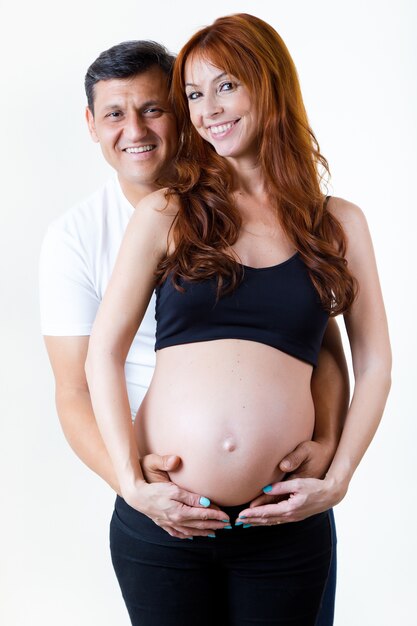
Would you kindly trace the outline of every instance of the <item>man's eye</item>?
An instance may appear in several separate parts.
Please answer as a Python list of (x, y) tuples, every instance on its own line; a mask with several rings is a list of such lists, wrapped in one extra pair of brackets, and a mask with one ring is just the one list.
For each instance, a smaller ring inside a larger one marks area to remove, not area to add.
[(112, 111), (106, 115), (107, 118), (116, 119), (122, 115), (123, 114), (119, 111)]
[(154, 116), (160, 115), (164, 112), (163, 111), (162, 109), (153, 107), (154, 108), (149, 108), (145, 110), (144, 109), (144, 114), (146, 114)]

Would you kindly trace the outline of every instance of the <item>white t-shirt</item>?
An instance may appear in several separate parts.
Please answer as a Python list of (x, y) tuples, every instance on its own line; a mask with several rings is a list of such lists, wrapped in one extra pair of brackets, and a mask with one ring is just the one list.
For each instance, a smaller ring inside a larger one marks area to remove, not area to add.
[[(94, 320), (112, 271), (126, 227), (134, 209), (122, 192), (118, 179), (115, 175), (98, 191), (51, 223), (43, 240), (40, 259), (40, 301), (42, 334), (49, 336), (90, 336)], [(155, 296), (153, 295), (139, 330), (128, 353), (125, 370), (131, 412), (134, 417), (150, 383), (155, 363)]]

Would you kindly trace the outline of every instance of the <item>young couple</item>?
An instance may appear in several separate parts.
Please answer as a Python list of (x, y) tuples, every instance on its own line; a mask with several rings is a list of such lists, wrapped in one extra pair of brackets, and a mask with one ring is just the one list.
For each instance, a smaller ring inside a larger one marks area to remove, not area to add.
[[(333, 623), (335, 576), (335, 533), (331, 508), (345, 496), (351, 478), (378, 427), (390, 385), (390, 348), (385, 314), (369, 232), (361, 209), (345, 200), (324, 195), (319, 184), (328, 167), (307, 120), (294, 64), (282, 39), (270, 25), (248, 14), (220, 18), (193, 36), (175, 59), (155, 42), (126, 42), (102, 53), (86, 73), (88, 129), (116, 174), (104, 188), (51, 224), (43, 244), (40, 270), (42, 328), (57, 384), (57, 408), (64, 431), (76, 454), (118, 492), (110, 532), (113, 563), (133, 625), (152, 626), (275, 624), (304, 626)], [(353, 359), (355, 386), (349, 408), (346, 366), (336, 323), (332, 316), (344, 314)]]

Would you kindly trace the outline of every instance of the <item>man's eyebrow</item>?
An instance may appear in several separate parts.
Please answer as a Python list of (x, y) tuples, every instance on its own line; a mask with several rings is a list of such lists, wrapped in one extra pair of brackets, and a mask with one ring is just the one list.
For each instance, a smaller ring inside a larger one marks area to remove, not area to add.
[[(140, 108), (147, 108), (151, 106), (156, 106), (154, 105), (162, 106), (162, 105), (161, 101), (154, 99), (146, 101), (140, 105)], [(103, 111), (107, 111), (112, 110), (124, 108), (124, 107), (122, 103), (111, 103), (113, 104), (108, 104), (103, 107)]]
[(151, 100), (145, 101), (145, 102), (141, 104), (141, 108), (146, 108), (148, 107), (157, 105), (158, 106), (162, 106), (162, 102), (161, 100), (153, 99)]
[[(223, 72), (217, 76), (214, 78), (213, 78), (211, 82), (215, 82), (227, 75), (227, 72)], [(198, 86), (197, 84), (189, 82), (187, 82), (186, 81), (185, 86), (190, 86), (194, 87)]]
[(121, 108), (121, 104), (119, 103), (115, 103), (113, 104), (109, 104), (104, 106), (102, 110), (105, 111), (119, 109)]

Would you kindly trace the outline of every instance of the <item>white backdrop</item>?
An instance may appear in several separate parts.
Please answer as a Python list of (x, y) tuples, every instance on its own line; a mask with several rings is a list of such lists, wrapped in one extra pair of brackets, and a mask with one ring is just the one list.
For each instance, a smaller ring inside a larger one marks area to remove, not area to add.
[(89, 140), (83, 117), (85, 102), (82, 82), (86, 68), (102, 50), (125, 39), (157, 39), (176, 52), (192, 33), (218, 16), (241, 11), (253, 13), (273, 24), (285, 40), (298, 68), (309, 119), (333, 173), (331, 193), (354, 201), (365, 210), (374, 240), (390, 323), (395, 362), (393, 387), (383, 422), (372, 445), (353, 480), (347, 497), (336, 509), (339, 539), (339, 573), (336, 626), (413, 626), (417, 625), (415, 502), (416, 414), (413, 389), (416, 385), (416, 239), (415, 196), (417, 128), (416, 59), (416, 6), (413, 0), (373, 1), (302, 0), (265, 2), (222, 0), (192, 4), (183, 0), (144, 3), (132, 0), (13, 1), (0, 0), (1, 132), (1, 322), (2, 327), (0, 453), (2, 488), (0, 520), (0, 622), (6, 626), (128, 626), (128, 620), (110, 562), (107, 533), (113, 502), (112, 491), (77, 460), (61, 434), (54, 406), (52, 376), (39, 332), (37, 266), (40, 243), (47, 223), (96, 188), (109, 174), (98, 147)]

